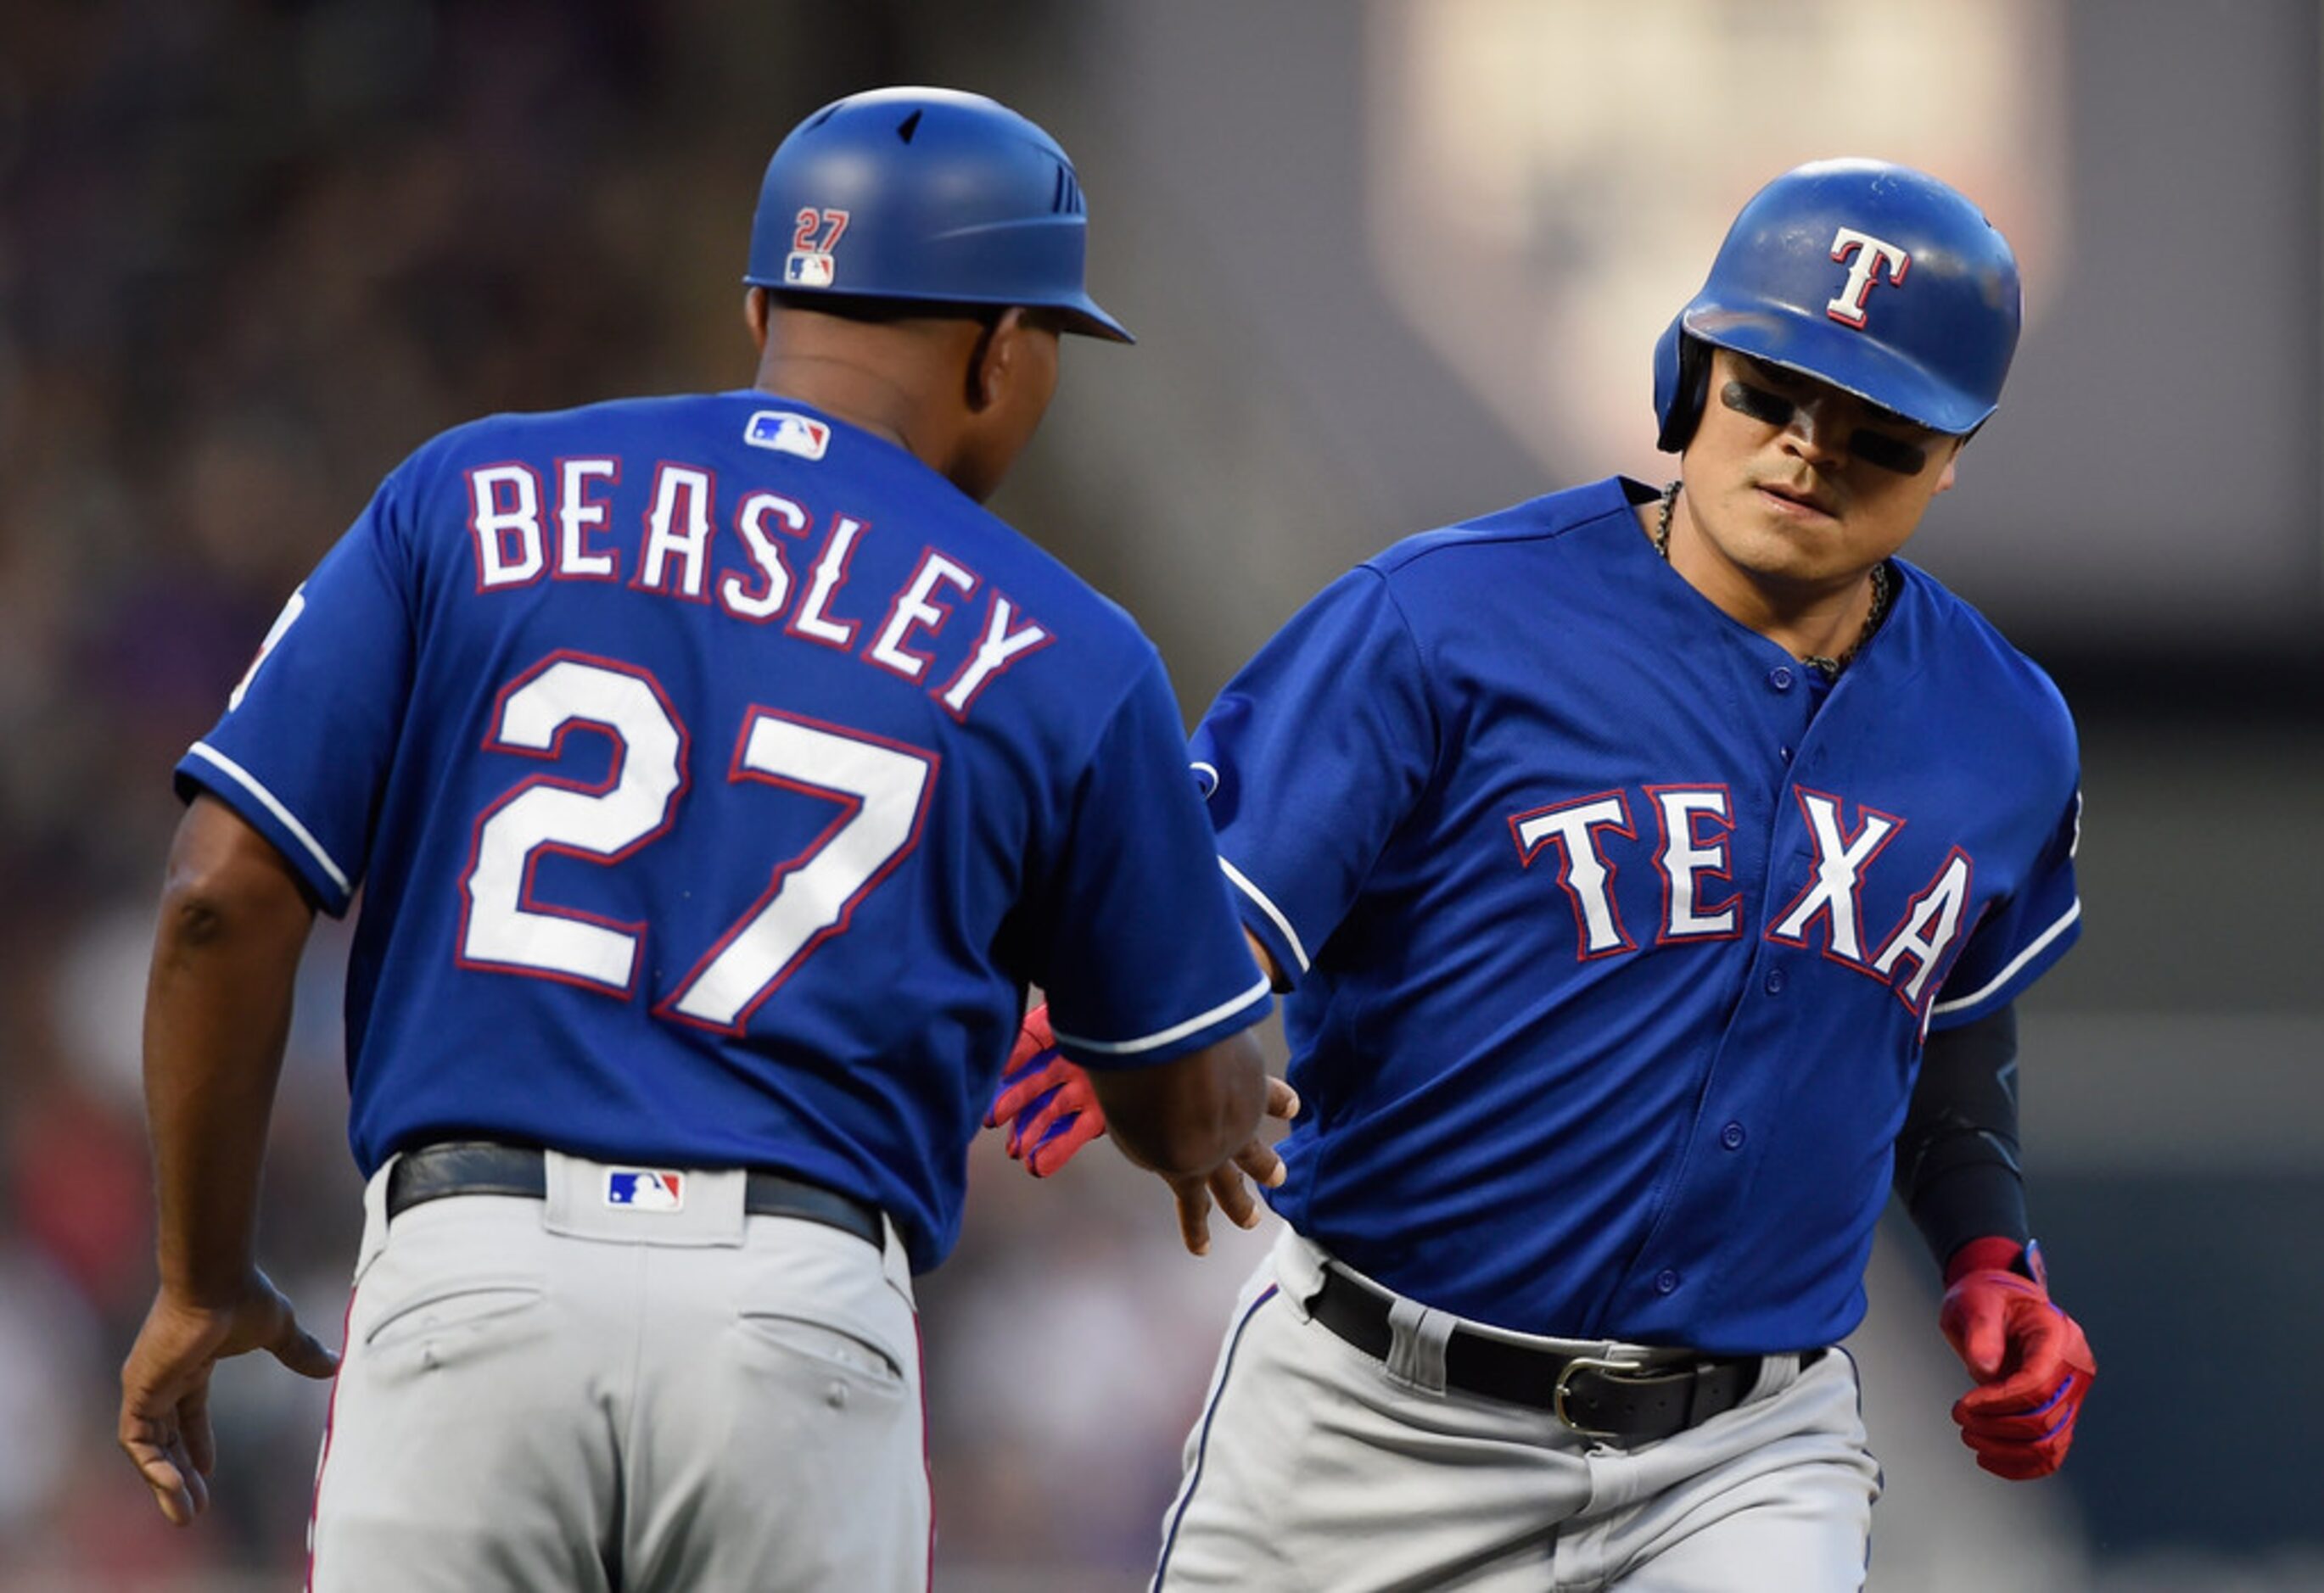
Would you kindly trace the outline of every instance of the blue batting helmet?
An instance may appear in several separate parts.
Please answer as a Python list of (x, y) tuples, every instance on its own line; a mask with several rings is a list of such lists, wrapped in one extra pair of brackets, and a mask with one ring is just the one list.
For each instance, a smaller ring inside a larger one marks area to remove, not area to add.
[(1950, 187), (1916, 170), (1883, 161), (1851, 159), (1811, 163), (1778, 176), (1747, 204), (1726, 235), (1703, 287), (1662, 335), (1655, 353), (1655, 400), (1661, 449), (1683, 450), (1701, 415), (1708, 382), (1708, 345), (1722, 346), (1813, 377), (1940, 432), (1966, 436), (1994, 411), (2017, 342), (2022, 298), (2015, 262), (2006, 241), (1975, 205)]
[(745, 281), (780, 292), (954, 304), (1039, 307), (1057, 312), (1069, 330), (1128, 343), (1130, 334), (1092, 299), (1083, 286), (1086, 218), (1077, 175), (1061, 146), (1033, 123), (988, 97), (937, 87), (891, 87), (841, 98), (806, 119), (782, 142), (767, 166), (753, 227)]

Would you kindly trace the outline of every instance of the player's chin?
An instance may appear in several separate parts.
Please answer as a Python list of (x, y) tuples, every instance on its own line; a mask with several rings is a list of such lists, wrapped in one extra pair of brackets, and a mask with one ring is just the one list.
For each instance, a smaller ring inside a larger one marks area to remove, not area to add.
[(1846, 540), (1836, 525), (1827, 533), (1782, 521), (1752, 525), (1749, 534), (1733, 550), (1737, 561), (1760, 581), (1782, 586), (1818, 587), (1831, 581), (1835, 571), (1846, 566)]

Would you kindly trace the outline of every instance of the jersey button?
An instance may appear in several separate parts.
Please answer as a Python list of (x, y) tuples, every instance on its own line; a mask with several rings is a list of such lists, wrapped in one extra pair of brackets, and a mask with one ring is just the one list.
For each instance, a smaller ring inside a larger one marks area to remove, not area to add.
[(1654, 1286), (1657, 1294), (1666, 1295), (1674, 1292), (1680, 1284), (1680, 1276), (1674, 1270), (1664, 1269), (1654, 1279)]
[(1795, 679), (1794, 672), (1789, 667), (1778, 666), (1770, 671), (1767, 677), (1771, 686), (1778, 692), (1788, 692), (1794, 686)]
[(1779, 994), (1784, 988), (1787, 981), (1784, 971), (1779, 966), (1766, 971), (1763, 982), (1765, 990), (1771, 995)]
[(1746, 1128), (1738, 1122), (1730, 1121), (1721, 1129), (1720, 1137), (1721, 1144), (1729, 1150), (1739, 1149), (1745, 1143), (1747, 1138)]

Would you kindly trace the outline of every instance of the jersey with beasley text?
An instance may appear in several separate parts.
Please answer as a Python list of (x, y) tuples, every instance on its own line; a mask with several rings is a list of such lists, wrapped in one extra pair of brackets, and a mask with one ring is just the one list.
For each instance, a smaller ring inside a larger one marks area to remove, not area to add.
[(1238, 929), (1201, 805), (1184, 777), (1184, 730), (1159, 657), (1127, 615), (899, 447), (800, 405), (750, 391), (488, 419), (438, 437), (398, 467), (280, 617), (223, 719), (178, 765), (181, 789), (217, 796), (271, 839), (326, 911), (343, 913), (363, 886), (346, 1008), (353, 1147), (366, 1174), (394, 1150), (438, 1138), (485, 1135), (605, 1158), (785, 1169), (880, 1205), (897, 1220), (918, 1269), (935, 1265), (956, 1235), (965, 1156), (1015, 1033), (1027, 982), (1045, 986), (1066, 1050), (1095, 1067), (1157, 1064), (1259, 1020), (1271, 1004)]

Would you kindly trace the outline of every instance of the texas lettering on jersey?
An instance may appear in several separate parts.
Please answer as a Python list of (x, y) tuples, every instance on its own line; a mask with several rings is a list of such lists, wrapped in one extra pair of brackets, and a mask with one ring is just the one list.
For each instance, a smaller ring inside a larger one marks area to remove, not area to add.
[[(1728, 787), (1708, 784), (1647, 786), (1637, 807), (1655, 815), (1652, 841), (1642, 839), (1628, 791), (1600, 792), (1511, 815), (1508, 822), (1522, 865), (1529, 869), (1547, 851), (1558, 856), (1557, 879), (1572, 907), (1577, 958), (1584, 962), (1637, 951), (1611, 887), (1625, 856), (1646, 852), (1662, 882), (1661, 909), (1655, 944), (1740, 938), (1742, 894), (1734, 889), (1729, 844), (1735, 823)], [(1957, 845), (1909, 903), (1902, 917), (1877, 940), (1868, 937), (1860, 900), (1866, 872), (1906, 820), (1796, 785), (1791, 787), (1813, 845), (1808, 875), (1763, 931), (1767, 941), (1809, 948), (1891, 989), (1914, 1015), (1923, 1015), (1937, 982), (1932, 977), (1961, 936), (1973, 875), (1973, 860)]]
[[(736, 621), (761, 626), (780, 620), (788, 635), (842, 652), (854, 651), (866, 622), (834, 612), (869, 522), (842, 511), (830, 512), (802, 582), (796, 580), (785, 543), (805, 548), (818, 516), (796, 497), (761, 488), (741, 495), (727, 522), (738, 557), (722, 559), (713, 546), (719, 520), (715, 471), (696, 465), (657, 461), (639, 535), (628, 548), (614, 544), (604, 489), (623, 479), (625, 460), (611, 456), (558, 459), (553, 468), (554, 495), (531, 464), (511, 462), (472, 467), (465, 473), (478, 594), (522, 589), (542, 580), (626, 584), (630, 590), (709, 606)], [(954, 671), (931, 686), (931, 692), (954, 718), (966, 718), (979, 695), (1005, 669), (1053, 640), (1049, 632), (973, 571), (931, 548), (924, 548), (905, 586), (887, 596), (884, 614), (856, 657), (912, 683), (928, 677), (934, 658), (912, 644), (931, 642), (951, 621), (955, 604), (986, 594), (977, 638)]]
[(1900, 558), (1896, 600), (1874, 641), (1831, 684), (1767, 640), (1712, 613), (1642, 534), (1654, 488), (1616, 478), (1405, 540), (1350, 572), (1302, 608), (1219, 695), (1190, 749), (1245, 928), (1296, 981), (1284, 1011), (1289, 1080), (1305, 1105), (1283, 1143), (1287, 1176), (1268, 1198), (1290, 1225), (1372, 1279), (1444, 1310), (1528, 1331), (1751, 1353), (1841, 1339), (1862, 1315), (1861, 1264), (1890, 1187), (1889, 1152), (1928, 1034), (1998, 1011), (2052, 964), (2076, 935), (2077, 744), (2056, 688), (1966, 604)]

